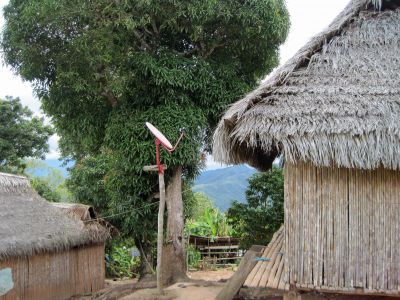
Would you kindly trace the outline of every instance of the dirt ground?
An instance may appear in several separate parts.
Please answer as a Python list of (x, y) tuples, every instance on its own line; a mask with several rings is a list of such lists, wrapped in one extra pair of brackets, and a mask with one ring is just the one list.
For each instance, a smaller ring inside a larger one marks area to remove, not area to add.
[(231, 269), (221, 269), (213, 271), (203, 271), (189, 272), (188, 276), (196, 282), (187, 282), (177, 283), (166, 288), (163, 295), (159, 295), (156, 289), (142, 289), (124, 297), (120, 300), (191, 300), (214, 300), (216, 296), (223, 287), (227, 279), (228, 279), (233, 275), (234, 271)]
[(235, 269), (229, 268), (225, 268), (227, 269), (220, 269), (213, 271), (212, 270), (208, 271), (198, 271), (188, 272), (188, 276), (192, 279), (196, 280), (217, 281), (225, 281), (231, 277), (234, 273), (236, 271), (236, 267)]

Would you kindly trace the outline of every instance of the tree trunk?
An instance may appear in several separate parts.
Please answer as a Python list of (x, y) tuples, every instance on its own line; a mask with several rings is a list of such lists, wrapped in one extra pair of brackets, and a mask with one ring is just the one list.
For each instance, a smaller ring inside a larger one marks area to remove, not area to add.
[(166, 192), (166, 200), (168, 217), (165, 244), (163, 250), (163, 257), (162, 276), (163, 284), (168, 285), (183, 280), (187, 280), (186, 269), (186, 253), (185, 249), (184, 226), (183, 206), (182, 195), (182, 167), (177, 167), (173, 172), (172, 178), (168, 184)]
[(140, 262), (139, 279), (141, 280), (146, 279), (150, 279), (154, 277), (153, 258), (151, 253), (152, 247), (151, 243), (142, 241), (140, 239), (136, 238), (135, 239), (135, 244), (138, 249), (140, 253)]

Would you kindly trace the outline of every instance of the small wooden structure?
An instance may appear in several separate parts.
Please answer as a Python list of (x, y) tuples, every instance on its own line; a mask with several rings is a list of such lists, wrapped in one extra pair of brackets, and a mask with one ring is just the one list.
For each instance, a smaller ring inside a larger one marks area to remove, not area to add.
[(0, 173), (0, 300), (25, 299), (69, 299), (73, 296), (89, 294), (103, 288), (105, 276), (104, 255), (104, 242), (109, 236), (109, 230), (95, 219), (93, 210), (88, 206), (76, 204), (52, 204), (43, 199), (35, 192), (31, 188), (28, 180), (24, 177)]
[(239, 247), (239, 239), (232, 237), (213, 237), (215, 238), (193, 235), (189, 235), (189, 243), (195, 247), (200, 253), (201, 257), (201, 261), (204, 267), (211, 265), (217, 267), (229, 265), (234, 264), (241, 259), (243, 255), (243, 251)]
[(276, 240), (270, 243), (269, 261), (259, 262), (245, 282), (244, 287), (263, 290), (280, 290), (287, 298), (300, 299), (306, 294), (325, 293), (337, 293), (346, 296), (385, 296), (400, 297), (400, 87), (400, 0), (353, 0), (325, 31), (315, 37), (265, 83), (230, 108), (217, 128), (214, 139), (214, 158), (225, 163), (248, 163), (262, 170), (268, 169), (277, 156), (282, 155), (284, 162), (285, 186), (285, 223), (283, 231), (283, 260), (277, 260), (279, 247)]

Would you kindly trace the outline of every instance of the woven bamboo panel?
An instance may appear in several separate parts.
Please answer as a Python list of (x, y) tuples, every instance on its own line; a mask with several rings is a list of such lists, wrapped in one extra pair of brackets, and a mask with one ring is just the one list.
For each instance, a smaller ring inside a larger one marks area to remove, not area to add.
[(364, 170), (340, 168), (317, 167), (304, 163), (294, 165), (287, 163), (285, 167), (285, 254), (285, 271), (288, 283), (300, 288), (315, 289), (350, 292), (355, 291), (374, 294), (379, 293), (399, 295), (400, 287), (400, 172), (383, 169), (372, 170)]
[(11, 268), (14, 282), (14, 288), (4, 296), (0, 296), (0, 300), (13, 300), (17, 299), (32, 300), (39, 300), (69, 299), (75, 295), (82, 295), (89, 294), (104, 288), (105, 271), (104, 262), (104, 244), (99, 245), (94, 245), (71, 249), (67, 251), (56, 253), (45, 253), (25, 258), (16, 258), (0, 262), (0, 269), (7, 268)]

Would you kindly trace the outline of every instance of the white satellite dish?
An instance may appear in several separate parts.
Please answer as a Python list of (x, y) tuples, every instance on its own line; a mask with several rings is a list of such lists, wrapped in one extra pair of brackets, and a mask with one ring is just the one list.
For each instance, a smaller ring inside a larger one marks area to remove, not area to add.
[(163, 146), (170, 150), (174, 148), (173, 147), (172, 145), (166, 137), (154, 126), (151, 123), (147, 122), (145, 123), (148, 128), (157, 139), (161, 142)]

